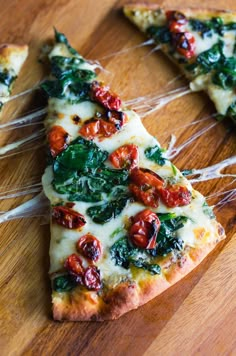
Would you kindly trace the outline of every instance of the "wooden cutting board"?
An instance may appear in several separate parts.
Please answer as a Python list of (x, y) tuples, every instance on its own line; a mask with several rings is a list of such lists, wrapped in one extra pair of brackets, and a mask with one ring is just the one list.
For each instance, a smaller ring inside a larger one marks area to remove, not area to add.
[[(227, 231), (227, 237), (203, 262), (198, 268), (176, 285), (138, 310), (130, 312), (117, 321), (100, 323), (58, 323), (51, 319), (50, 285), (47, 273), (49, 265), (48, 251), (50, 235), (47, 220), (40, 218), (14, 220), (0, 225), (0, 264), (1, 268), (0, 285), (0, 355), (7, 355), (166, 355), (225, 355), (236, 353), (236, 237), (235, 200), (216, 208), (215, 213)], [(112, 55), (116, 52), (142, 43), (144, 38), (122, 15), (119, 9), (124, 2), (112, 0), (23, 0), (0, 0), (1, 16), (1, 41), (13, 43), (29, 43), (30, 55), (14, 88), (14, 94), (36, 85), (47, 74), (47, 69), (37, 61), (41, 45), (53, 35), (53, 25), (67, 35), (73, 45), (87, 58), (100, 60), (107, 72), (101, 73), (101, 77), (126, 100), (149, 94), (165, 93), (172, 88), (187, 84), (181, 78), (168, 86), (169, 82), (178, 75), (178, 70), (160, 53), (150, 53), (151, 47), (146, 46), (127, 51), (122, 54)], [(176, 134), (178, 146), (194, 134), (214, 123), (214, 118), (203, 119), (214, 112), (214, 106), (203, 93), (186, 96), (172, 102), (158, 111), (144, 118), (143, 123), (150, 132), (158, 137), (162, 145), (166, 146), (171, 134)], [(173, 161), (180, 169), (203, 168), (236, 154), (235, 133), (229, 120), (219, 124), (188, 145)], [(45, 167), (45, 152), (39, 141), (32, 144), (29, 150), (17, 155), (0, 160), (1, 184), (3, 191), (38, 182)], [(44, 104), (37, 92), (6, 105), (1, 117), (3, 123)], [(206, 196), (236, 188), (235, 184), (228, 185), (233, 180), (223, 178), (194, 185)], [(0, 145), (7, 143), (37, 130), (42, 126), (38, 125), (0, 133)], [(200, 6), (236, 10), (235, 0), (203, 0)], [(1, 201), (0, 210), (7, 210), (29, 199), (32, 195)], [(186, 0), (170, 1), (159, 2), (171, 8), (186, 6)], [(188, 6), (199, 6), (199, 1), (187, 1)], [(223, 195), (209, 200), (212, 204), (220, 201)], [(225, 169), (227, 173), (235, 173), (235, 166)]]

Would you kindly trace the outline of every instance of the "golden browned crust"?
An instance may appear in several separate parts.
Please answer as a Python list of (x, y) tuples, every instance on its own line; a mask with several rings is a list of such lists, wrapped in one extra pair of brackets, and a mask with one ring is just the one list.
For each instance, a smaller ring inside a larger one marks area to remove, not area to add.
[(20, 69), (28, 55), (28, 47), (29, 46), (25, 45), (3, 44), (1, 45), (0, 46), (0, 65), (10, 69), (14, 69), (17, 75), (19, 73)]
[(219, 16), (227, 23), (232, 21), (236, 21), (236, 12), (233, 12), (229, 10), (225, 10), (210, 8), (196, 8), (192, 7), (186, 8), (176, 6), (173, 8), (169, 8), (163, 7), (158, 4), (136, 3), (129, 3), (125, 5), (124, 4), (123, 10), (126, 15), (131, 11), (139, 11), (143, 12), (147, 11), (164, 10), (162, 11), (172, 10), (176, 10), (180, 11), (188, 18), (194, 17), (199, 19), (206, 20), (210, 19), (210, 18)]
[(198, 247), (186, 247), (183, 253), (179, 253), (177, 256), (169, 255), (161, 260), (160, 263), (162, 270), (162, 274), (153, 276), (143, 273), (139, 275), (132, 281), (123, 282), (105, 292), (99, 293), (83, 289), (79, 287), (70, 293), (63, 293), (53, 292), (53, 316), (55, 320), (86, 321), (100, 321), (117, 319), (122, 315), (131, 310), (135, 309), (151, 300), (180, 280), (190, 272), (213, 250), (217, 243), (225, 237), (223, 228), (216, 221), (215, 224), (215, 238), (214, 242), (199, 245)]

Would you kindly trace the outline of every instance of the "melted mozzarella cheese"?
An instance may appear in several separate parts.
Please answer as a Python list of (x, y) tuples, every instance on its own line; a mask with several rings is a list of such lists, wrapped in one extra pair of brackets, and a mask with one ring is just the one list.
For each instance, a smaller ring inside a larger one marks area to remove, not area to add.
[[(102, 258), (96, 263), (100, 270), (102, 278), (108, 283), (113, 285), (125, 278), (130, 276), (132, 272), (116, 265), (110, 258), (109, 249), (120, 236), (120, 234), (113, 236), (113, 232), (118, 228), (127, 226), (127, 222), (130, 216), (133, 216), (147, 207), (139, 203), (129, 203), (120, 215), (103, 225), (94, 223), (86, 213), (87, 209), (94, 204), (90, 203), (80, 202), (74, 202), (74, 210), (84, 215), (86, 219), (86, 225), (80, 230), (70, 230), (56, 224), (52, 224), (51, 233), (50, 258), (51, 262), (50, 273), (62, 270), (65, 259), (71, 254), (76, 252), (76, 243), (80, 237), (89, 232), (95, 236), (101, 241), (103, 249)], [(147, 147), (159, 145), (158, 141), (148, 133), (142, 124), (140, 119), (135, 112), (127, 110), (125, 112), (128, 118), (128, 123), (116, 134), (111, 137), (100, 140), (94, 140), (101, 149), (106, 150), (110, 153), (119, 147), (124, 144), (131, 143), (138, 145), (140, 158), (140, 166), (155, 171), (164, 178), (173, 178), (173, 168), (170, 162), (167, 160), (165, 165), (161, 167), (154, 162), (147, 159), (144, 152)], [(152, 209), (153, 211), (163, 213), (175, 212), (177, 216), (183, 215), (189, 217), (188, 222), (178, 233), (186, 245), (194, 246), (202, 242), (196, 240), (196, 234), (195, 230), (200, 226), (205, 228), (206, 232), (206, 236), (214, 238), (214, 228), (210, 220), (202, 211), (202, 205), (205, 200), (201, 194), (194, 191), (188, 181), (181, 174), (178, 169), (175, 169), (176, 176), (175, 177), (176, 181), (186, 185), (192, 193), (193, 197), (191, 204), (184, 207), (168, 208), (162, 202), (157, 209)], [(74, 139), (78, 134), (79, 127), (85, 119), (92, 118), (97, 109), (96, 103), (85, 102), (74, 105), (69, 105), (58, 99), (50, 99), (49, 112), (47, 123), (53, 124), (53, 120), (50, 113), (54, 112), (58, 116), (65, 115), (60, 119), (54, 119), (54, 124), (59, 124), (63, 126), (70, 134)], [(55, 192), (52, 186), (53, 174), (51, 165), (46, 170), (42, 180), (45, 193), (53, 205), (66, 200), (66, 195), (62, 195)], [(77, 114), (82, 120), (79, 125), (75, 125), (73, 121), (69, 119), (71, 115)]]

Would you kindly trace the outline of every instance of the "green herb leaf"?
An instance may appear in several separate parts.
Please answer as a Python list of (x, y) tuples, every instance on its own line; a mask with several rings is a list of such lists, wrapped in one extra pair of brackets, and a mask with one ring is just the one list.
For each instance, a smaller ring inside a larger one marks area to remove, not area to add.
[(155, 25), (151, 26), (147, 29), (147, 34), (156, 41), (162, 43), (169, 43), (171, 40), (171, 34), (167, 26), (153, 26)]
[(155, 249), (147, 250), (151, 256), (157, 256), (159, 255), (164, 256), (174, 250), (182, 250), (183, 246), (183, 239), (176, 237), (176, 231), (183, 227), (186, 222), (187, 222), (188, 218), (184, 216), (180, 216), (176, 217), (176, 215), (172, 213), (162, 214), (159, 213), (158, 216), (161, 222), (161, 226), (159, 232), (157, 236), (157, 245)]
[(70, 170), (83, 170), (86, 168), (95, 168), (103, 163), (107, 159), (108, 155), (108, 151), (103, 151), (94, 143), (92, 141), (86, 140), (80, 136), (73, 141), (72, 141), (70, 145), (56, 157), (56, 162), (57, 162), (64, 167)]
[(9, 88), (10, 86), (17, 77), (17, 76), (10, 73), (10, 72), (6, 70), (4, 71), (0, 71), (0, 83), (4, 84), (5, 85)]
[[(116, 241), (110, 249), (110, 251), (111, 259), (114, 260), (115, 264), (124, 268), (127, 269), (132, 265), (136, 267), (137, 268), (141, 268), (147, 271), (153, 275), (158, 274), (160, 274), (161, 270), (160, 266), (158, 264), (154, 264), (150, 263), (145, 260), (145, 252), (141, 250), (130, 245), (127, 238), (123, 237)], [(140, 254), (144, 255), (144, 257), (137, 257), (137, 254), (141, 255)], [(146, 257), (148, 257), (147, 254)]]
[(161, 272), (161, 267), (157, 264), (151, 264), (145, 261), (144, 259), (140, 258), (136, 260), (135, 259), (131, 259), (129, 260), (132, 265), (138, 268), (141, 268), (151, 273), (153, 275), (162, 273)]
[(193, 170), (184, 170), (182, 171), (181, 172), (183, 176), (188, 176), (193, 174)]
[(205, 201), (202, 206), (203, 211), (205, 215), (206, 215), (211, 219), (215, 219), (215, 217), (212, 207), (209, 206), (206, 201)]
[(64, 34), (57, 31), (55, 27), (54, 29), (55, 37), (55, 41), (58, 43), (64, 43), (67, 47), (69, 51), (72, 55), (79, 55), (77, 51), (73, 48), (71, 46), (68, 41), (68, 40)]
[(196, 61), (200, 66), (203, 72), (203, 73), (207, 73), (213, 69), (216, 68), (220, 61), (223, 54), (223, 48), (224, 44), (223, 41), (219, 41), (219, 42), (212, 46), (210, 49), (203, 52), (197, 57), (197, 61)]
[(127, 203), (131, 198), (129, 193), (128, 192), (124, 192), (116, 195), (118, 195), (116, 198), (113, 193), (110, 200), (100, 205), (93, 206), (87, 209), (87, 213), (95, 223), (99, 224), (103, 224), (117, 217), (123, 210), (127, 204)]
[(71, 275), (61, 275), (63, 276), (56, 277), (53, 281), (53, 290), (57, 291), (58, 292), (68, 292), (75, 288), (76, 287), (76, 283), (74, 282), (70, 276)]
[(165, 149), (160, 148), (157, 144), (156, 146), (146, 148), (144, 152), (146, 157), (152, 161), (153, 161), (162, 166), (165, 164), (166, 159), (167, 158), (163, 157), (163, 152), (165, 152)]

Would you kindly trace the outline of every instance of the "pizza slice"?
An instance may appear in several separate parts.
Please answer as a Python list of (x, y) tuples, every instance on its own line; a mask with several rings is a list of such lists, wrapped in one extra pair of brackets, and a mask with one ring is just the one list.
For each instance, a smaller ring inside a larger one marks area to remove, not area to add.
[(96, 321), (115, 319), (147, 302), (177, 282), (198, 265), (225, 235), (222, 227), (216, 220), (204, 197), (192, 187), (188, 181), (166, 157), (157, 140), (146, 131), (138, 115), (133, 111), (123, 106), (120, 98), (105, 85), (97, 81), (94, 65), (82, 57), (72, 48), (63, 34), (56, 32), (54, 45), (49, 55), (51, 66), (51, 79), (44, 82), (42, 88), (48, 96), (48, 114), (45, 120), (50, 156), (49, 162), (42, 179), (44, 192), (50, 201), (51, 207), (50, 275), (52, 287), (53, 316), (55, 320)]
[(28, 45), (1, 44), (0, 47), (0, 110), (5, 102), (7, 102), (10, 95), (13, 84), (17, 77), (28, 55)]
[(236, 124), (236, 17), (236, 13), (223, 11), (200, 9), (183, 9), (175, 11), (165, 10), (156, 5), (131, 4), (124, 7), (124, 13), (128, 19), (149, 37), (153, 38), (157, 44), (159, 44), (161, 49), (181, 70), (190, 82), (190, 90), (197, 91), (203, 90), (209, 95), (210, 99), (214, 102), (217, 112), (222, 115), (231, 117)]

